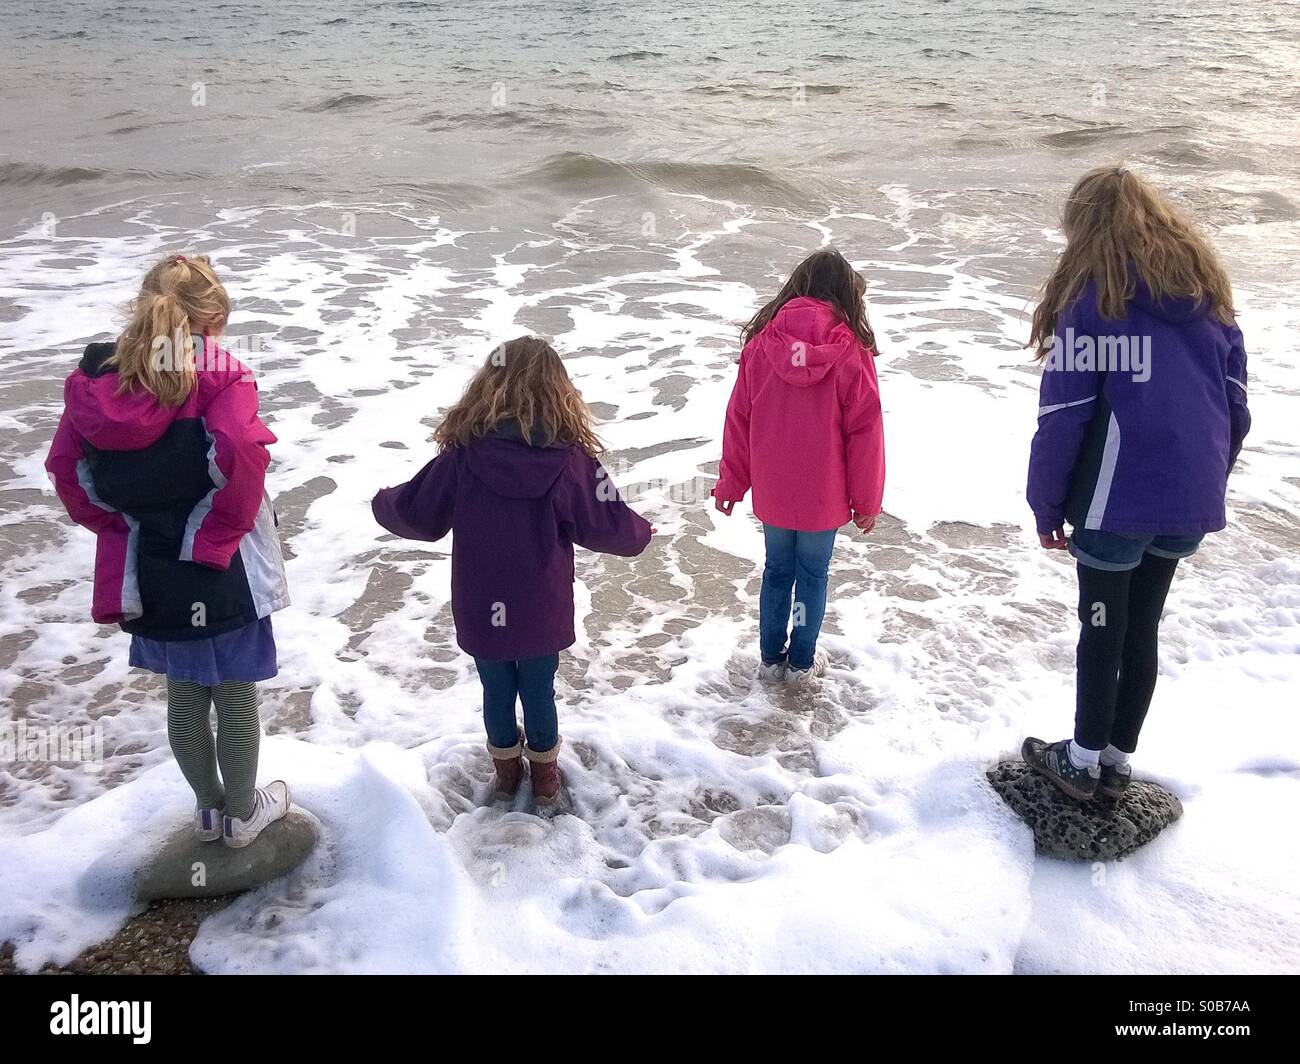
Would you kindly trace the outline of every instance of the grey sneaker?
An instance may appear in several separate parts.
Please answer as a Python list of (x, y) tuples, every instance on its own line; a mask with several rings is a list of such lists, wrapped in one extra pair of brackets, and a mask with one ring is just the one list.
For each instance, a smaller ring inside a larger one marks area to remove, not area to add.
[(265, 787), (255, 790), (253, 812), (246, 820), (228, 815), (223, 816), (223, 841), (228, 848), (243, 848), (252, 843), (263, 830), (272, 823), (286, 816), (290, 806), (289, 790), (286, 782), (277, 780)]
[(817, 649), (814, 655), (814, 659), (810, 667), (806, 669), (799, 669), (787, 667), (786, 678), (792, 685), (803, 687), (813, 685), (815, 681), (824, 675), (828, 664), (828, 659), (826, 654), (823, 650)]
[(1101, 765), (1100, 776), (1097, 789), (1099, 794), (1111, 799), (1118, 799), (1122, 797), (1131, 782), (1132, 774), (1131, 766), (1126, 763), (1121, 765)]
[(785, 680), (787, 673), (787, 662), (783, 660), (772, 664), (760, 663), (757, 671), (757, 675), (760, 681), (768, 683), (777, 683)]
[(1100, 775), (1100, 767), (1093, 765), (1078, 769), (1070, 759), (1068, 739), (1049, 744), (1035, 737), (1027, 737), (1022, 746), (1022, 758), (1029, 767), (1049, 780), (1070, 797), (1080, 801), (1092, 799), (1096, 793)]
[(195, 815), (195, 834), (198, 841), (205, 842), (216, 841), (222, 837), (223, 825), (223, 811), (219, 808), (197, 808)]

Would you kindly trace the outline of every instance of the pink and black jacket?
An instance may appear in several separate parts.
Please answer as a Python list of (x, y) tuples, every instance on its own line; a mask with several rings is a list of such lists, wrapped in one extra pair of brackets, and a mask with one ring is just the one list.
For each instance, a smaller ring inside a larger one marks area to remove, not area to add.
[(69, 515), (98, 536), (92, 614), (97, 623), (118, 623), (126, 632), (162, 640), (187, 640), (211, 637), (237, 629), (286, 606), (289, 600), (275, 517), (263, 485), (274, 435), (259, 420), (257, 388), (248, 369), (226, 353), (201, 361), (217, 368), (199, 368), (196, 387), (180, 407), (164, 407), (144, 390), (118, 395), (118, 375), (104, 364), (115, 348), (111, 343), (89, 344), (79, 366), (64, 383), (65, 407), (45, 466)]

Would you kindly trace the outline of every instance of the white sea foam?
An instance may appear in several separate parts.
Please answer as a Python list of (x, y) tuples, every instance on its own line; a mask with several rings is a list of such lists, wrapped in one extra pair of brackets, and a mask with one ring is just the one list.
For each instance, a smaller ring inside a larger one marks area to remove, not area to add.
[[(1293, 415), (1298, 295), (1283, 288), (1242, 293), (1256, 426), (1232, 485), (1232, 524), (1182, 569), (1166, 614), (1163, 673), (1138, 763), (1184, 799), (1185, 820), (1128, 862), (1097, 869), (1034, 857), (1028, 832), (983, 783), (982, 771), (1032, 733), (1054, 737), (1067, 731), (1072, 701), (1072, 576), (1066, 560), (1039, 551), (1024, 510), (1023, 477), (1038, 396), (1020, 344), (1028, 286), (991, 281), (978, 258), (928, 229), (941, 207), (900, 186), (875, 215), (832, 215), (806, 224), (688, 197), (695, 224), (637, 249), (600, 238), (600, 200), (581, 205), (562, 226), (509, 250), (388, 205), (368, 208), (406, 236), (341, 242), (312, 222), (337, 205), (229, 212), (197, 239), (136, 214), (138, 236), (12, 241), (0, 263), (0, 295), (21, 308), (0, 339), (8, 389), (0, 691), (10, 709), (39, 722), (103, 722), (107, 765), (0, 770), (0, 939), (16, 941), (21, 965), (66, 960), (122, 923), (131, 862), (188, 811), (190, 797), (168, 752), (158, 682), (126, 669), (126, 636), (89, 625), (91, 538), (62, 519), (41, 468), (65, 374), (84, 340), (112, 332), (111, 311), (161, 249), (194, 244), (211, 249), (237, 300), (234, 328), (267, 337), (260, 375), (267, 418), (279, 438), (269, 483), (282, 519), (294, 605), (276, 617), (282, 676), (265, 686), (262, 778), (284, 777), (325, 826), (325, 844), (297, 874), (243, 898), (205, 924), (192, 952), (204, 970), (964, 971), (1290, 970), (1300, 956), (1300, 845), (1289, 825), (1300, 781), (1300, 727), (1292, 710), (1300, 671), (1300, 567), (1295, 560), (1300, 430)], [(449, 631), (449, 546), (384, 541), (367, 508), (376, 487), (403, 480), (430, 456), (429, 427), (497, 341), (533, 329), (551, 333), (588, 400), (614, 410), (604, 429), (624, 482), (649, 485), (637, 503), (662, 531), (643, 559), (579, 558), (579, 639), (560, 670), (561, 723), (575, 814), (550, 821), (480, 805), (488, 776), (475, 674)], [(753, 683), (760, 535), (745, 506), (729, 520), (668, 490), (711, 472), (735, 365), (734, 328), (777, 279), (729, 271), (726, 250), (736, 238), (769, 245), (782, 266), (825, 238), (844, 245), (870, 278), (888, 437), (887, 515), (874, 536), (841, 535), (824, 642), (833, 662), (824, 690), (804, 698)], [(880, 249), (936, 242), (937, 251), (908, 258)], [(854, 246), (864, 227), (889, 229), (892, 241)]]

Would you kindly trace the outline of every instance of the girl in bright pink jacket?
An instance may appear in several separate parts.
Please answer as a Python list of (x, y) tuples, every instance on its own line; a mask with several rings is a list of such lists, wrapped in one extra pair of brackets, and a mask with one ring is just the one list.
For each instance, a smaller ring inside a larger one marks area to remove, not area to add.
[(713, 491), (716, 508), (727, 516), (752, 487), (754, 513), (764, 524), (766, 559), (760, 597), (760, 678), (805, 683), (823, 674), (827, 658), (816, 646), (826, 604), (828, 572), (836, 531), (851, 520), (864, 532), (870, 532), (881, 509), (884, 479), (883, 423), (874, 363), (876, 345), (863, 302), (865, 283), (843, 256), (834, 249), (822, 249), (800, 263), (776, 296), (743, 328), (739, 372), (726, 415), (719, 479)]

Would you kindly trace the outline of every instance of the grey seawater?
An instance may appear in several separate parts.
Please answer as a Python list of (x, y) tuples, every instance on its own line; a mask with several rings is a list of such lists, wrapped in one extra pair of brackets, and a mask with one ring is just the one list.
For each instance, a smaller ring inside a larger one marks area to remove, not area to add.
[[(474, 681), (451, 638), (448, 611), (428, 611), (419, 654), (396, 661), (385, 645), (442, 551), (328, 536), (336, 493), (357, 466), (373, 467), (372, 488), (414, 468), (401, 425), (377, 426), (376, 407), (477, 360), (505, 333), (563, 334), (613, 311), (643, 320), (644, 334), (574, 343), (628, 371), (623, 378), (580, 364), (602, 417), (658, 418), (659, 438), (624, 455), (634, 474), (678, 453), (677, 479), (712, 473), (722, 409), (701, 421), (689, 395), (732, 374), (737, 318), (804, 253), (831, 238), (863, 268), (882, 327), (883, 367), (902, 378), (975, 391), (1033, 385), (1020, 353), (1026, 306), (1056, 250), (1051, 231), (1068, 185), (1088, 165), (1125, 158), (1172, 190), (1214, 234), (1237, 278), (1271, 307), (1300, 305), (1291, 276), (1300, 246), (1300, 162), (1295, 151), (1300, 7), (1257, 0), (1189, 0), (1163, 12), (1136, 0), (796, 4), (762, 0), (690, 3), (237, 2), (135, 2), (0, 6), (0, 509), (0, 555), (7, 600), (0, 613), (0, 662), (8, 714), (38, 722), (104, 720), (114, 758), (95, 781), (58, 767), (20, 766), (0, 777), (0, 823), (33, 831), (76, 802), (167, 759), (157, 680), (125, 671), (122, 640), (85, 622), (84, 573), (60, 571), (48, 556), (70, 534), (53, 498), (39, 489), (39, 464), (59, 411), (59, 386), (86, 340), (112, 335), (105, 310), (160, 252), (195, 246), (214, 255), (238, 299), (232, 333), (269, 337), (262, 402), (281, 439), (271, 480), (289, 555), (317, 554), (319, 573), (300, 568), (299, 610), (343, 625), (336, 656), (400, 679), (411, 700), (380, 728), (363, 712), (364, 682), (349, 688), (308, 652), (290, 651), (282, 681), (266, 686), (268, 730), (349, 744), (383, 737), (410, 746), (442, 733), (449, 711), (428, 692), (453, 688), (472, 736)], [(1012, 619), (987, 604), (1018, 592), (1024, 546), (1015, 527), (947, 521), (920, 530), (888, 515), (868, 544), (837, 555), (835, 593), (883, 600), (878, 642), (919, 655), (917, 720), (985, 726), (1016, 709), (987, 704), (982, 676), (1014, 676), (1020, 662), (1041, 657), (1064, 675), (1068, 654), (1041, 646), (1044, 632), (1069, 627), (1065, 599), (1024, 603)], [(711, 543), (707, 500), (697, 499), (643, 559), (583, 559), (591, 599), (586, 648), (566, 659), (561, 692), (571, 701), (665, 680), (688, 658), (678, 642), (717, 619), (738, 623), (753, 615), (757, 569)], [(676, 721), (683, 734), (741, 756), (774, 755), (791, 780), (817, 775), (815, 743), (881, 710), (884, 697), (859, 675), (809, 705), (749, 697), (753, 650), (743, 646)], [(669, 801), (660, 779), (584, 753), (585, 787), (628, 793), (633, 825), (608, 827), (587, 807), (602, 843), (628, 857), (646, 837), (699, 833), (739, 801), (720, 784)], [(1289, 514), (1258, 512), (1226, 540), (1242, 564), (1283, 557), (1297, 545)], [(464, 758), (434, 768), (447, 812), (469, 807), (471, 774), (487, 774), (481, 747), (467, 742)], [(975, 365), (952, 350), (963, 335), (1004, 360)], [(334, 564), (367, 574), (348, 596), (334, 591)], [(302, 620), (280, 630), (332, 643), (334, 629)], [(1215, 603), (1207, 598), (1192, 622), (1197, 632), (1215, 625)], [(443, 389), (421, 414), (427, 426), (454, 393)], [(1266, 582), (1251, 577), (1244, 597), (1264, 602)], [(337, 357), (332, 334), (356, 345)]]
[(0, 78), (4, 230), (128, 198), (201, 204), (201, 211), (271, 202), (401, 200), (440, 215), (490, 219), (501, 229), (562, 217), (576, 197), (613, 196), (631, 222), (670, 192), (807, 215), (872, 205), (881, 184), (930, 189), (953, 215), (994, 215), (999, 238), (1035, 222), (1048, 223), (1063, 188), (1085, 165), (1128, 157), (1180, 189), (1211, 225), (1295, 222), (1299, 162), (1293, 149), (1300, 14), (1293, 5), (1192, 0), (1169, 8), (1115, 0), (1080, 7), (1058, 0), (840, 4), (823, 10), (769, 0), (700, 3), (528, 2), (495, 7), (447, 2), (216, 3), (181, 13), (165, 1), (3, 6), (0, 22), (8, 57)]

